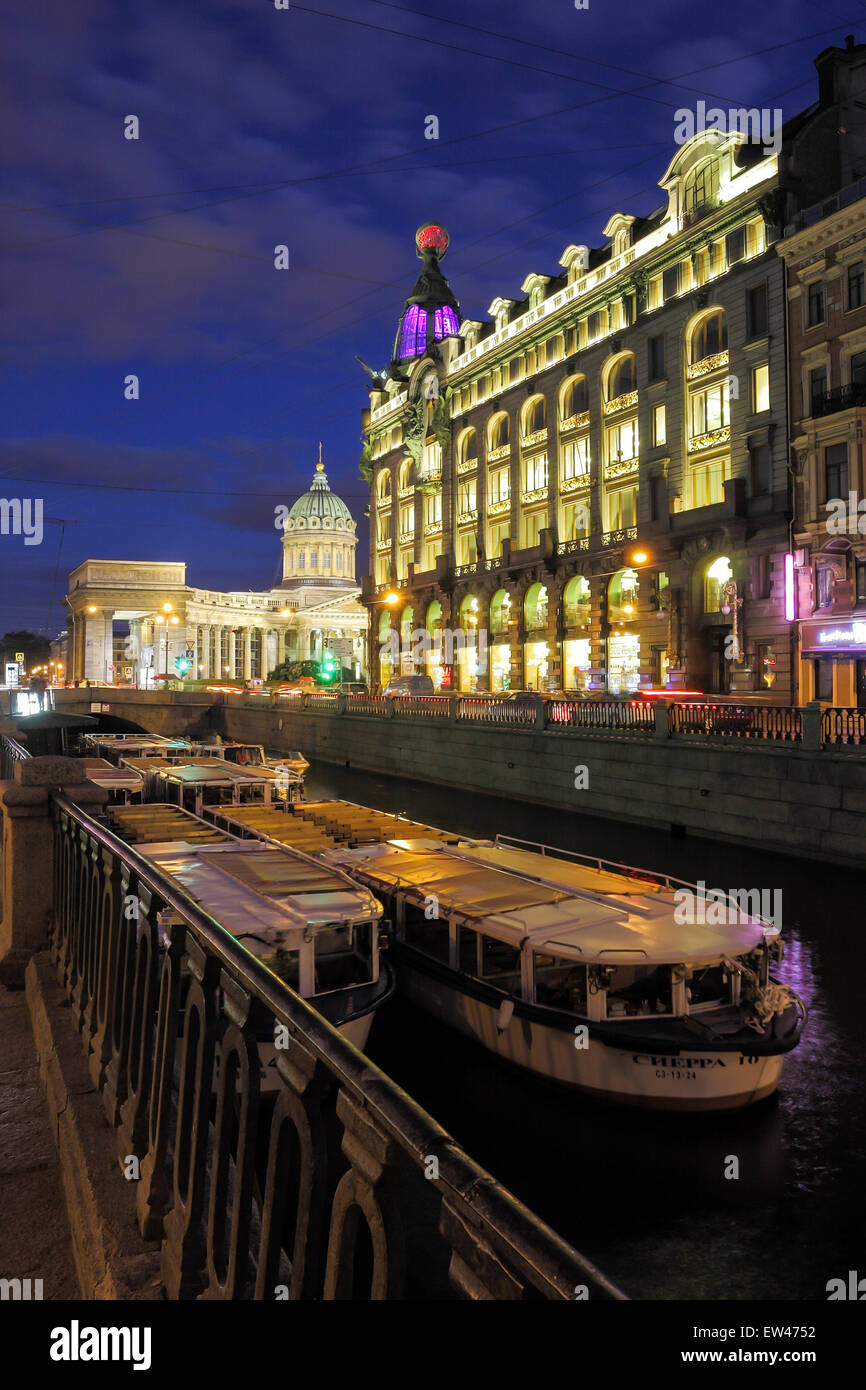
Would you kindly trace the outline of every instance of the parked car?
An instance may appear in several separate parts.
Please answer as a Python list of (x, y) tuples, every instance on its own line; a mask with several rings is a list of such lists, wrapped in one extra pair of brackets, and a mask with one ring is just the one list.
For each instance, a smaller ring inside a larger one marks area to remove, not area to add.
[(386, 696), (432, 695), (436, 692), (431, 676), (423, 674), (396, 676), (389, 682), (383, 693)]
[(343, 683), (340, 688), (341, 692), (347, 694), (356, 694), (365, 695), (369, 694), (369, 688), (367, 683), (363, 681), (353, 681)]

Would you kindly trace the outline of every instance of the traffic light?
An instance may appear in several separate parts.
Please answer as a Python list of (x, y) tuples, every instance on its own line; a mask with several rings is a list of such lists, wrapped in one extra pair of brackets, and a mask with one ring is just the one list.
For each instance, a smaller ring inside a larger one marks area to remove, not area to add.
[(176, 668), (180, 674), (184, 674), (189, 670), (192, 665), (192, 661), (186, 658), (178, 657), (175, 662)]
[(330, 683), (335, 679), (338, 674), (336, 661), (332, 653), (325, 651), (322, 658), (320, 675), (323, 683)]

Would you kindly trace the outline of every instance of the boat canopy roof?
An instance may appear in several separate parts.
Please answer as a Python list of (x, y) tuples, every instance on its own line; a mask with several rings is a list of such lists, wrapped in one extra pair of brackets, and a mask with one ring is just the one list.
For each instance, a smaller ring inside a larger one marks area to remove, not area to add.
[(430, 892), (438, 896), (440, 916), (465, 920), (478, 930), (518, 947), (529, 941), (535, 951), (589, 963), (618, 964), (710, 964), (751, 951), (777, 929), (744, 913), (725, 924), (677, 921), (675, 892), (649, 880), (640, 880), (530, 852), (465, 843), (453, 848), (433, 841), (413, 841), (326, 852), (328, 862), (360, 870), (374, 890), (403, 890), (420, 901)]
[(323, 926), (348, 925), (382, 917), (382, 907), (371, 892), (329, 867), (296, 854), (255, 841), (201, 845), (180, 842), (136, 845), (136, 850), (178, 881), (181, 887), (213, 917), (257, 954), (268, 954), (277, 942), (290, 949), (299, 949), (306, 930)]

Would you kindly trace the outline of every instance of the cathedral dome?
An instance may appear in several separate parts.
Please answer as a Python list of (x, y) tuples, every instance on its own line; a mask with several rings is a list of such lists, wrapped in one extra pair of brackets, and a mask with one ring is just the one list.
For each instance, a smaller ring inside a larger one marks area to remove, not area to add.
[(318, 461), (310, 490), (296, 500), (289, 512), (288, 520), (297, 523), (312, 518), (322, 519), (327, 518), (337, 520), (354, 525), (352, 516), (346, 504), (331, 491), (324, 469), (324, 465)]

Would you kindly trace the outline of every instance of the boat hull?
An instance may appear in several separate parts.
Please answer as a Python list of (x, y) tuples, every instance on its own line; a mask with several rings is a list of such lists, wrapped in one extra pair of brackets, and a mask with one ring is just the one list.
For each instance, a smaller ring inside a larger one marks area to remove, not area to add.
[(779, 1052), (756, 1055), (743, 1050), (715, 1050), (702, 1043), (675, 1047), (660, 1045), (656, 1052), (632, 1050), (522, 1016), (517, 1010), (502, 1028), (499, 1007), (452, 986), (417, 967), (401, 952), (398, 971), (400, 993), (414, 1004), (474, 1040), (501, 1059), (542, 1078), (618, 1105), (670, 1111), (721, 1110), (743, 1108), (772, 1094), (779, 1084), (785, 1055)]

